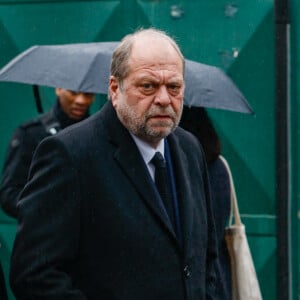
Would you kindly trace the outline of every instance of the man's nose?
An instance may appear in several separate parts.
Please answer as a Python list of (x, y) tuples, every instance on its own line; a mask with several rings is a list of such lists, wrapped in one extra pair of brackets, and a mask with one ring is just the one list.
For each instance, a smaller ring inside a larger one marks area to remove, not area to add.
[(166, 86), (162, 85), (163, 86), (160, 86), (157, 92), (155, 99), (155, 103), (163, 105), (169, 105), (171, 103), (171, 99)]
[(91, 102), (90, 97), (87, 97), (84, 93), (81, 93), (77, 94), (75, 99), (77, 103), (84, 104), (82, 105), (86, 104), (89, 104)]

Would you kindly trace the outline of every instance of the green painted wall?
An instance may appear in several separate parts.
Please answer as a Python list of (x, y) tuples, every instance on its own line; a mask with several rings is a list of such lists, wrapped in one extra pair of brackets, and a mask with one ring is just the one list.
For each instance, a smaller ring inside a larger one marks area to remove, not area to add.
[(291, 137), (291, 202), (291, 234), (292, 252), (291, 263), (293, 278), (292, 287), (294, 299), (300, 299), (300, 186), (299, 182), (300, 158), (300, 124), (299, 120), (300, 104), (300, 54), (300, 38), (299, 40), (300, 32), (300, 22), (299, 18), (300, 14), (300, 3), (296, 0), (290, 0), (291, 20), (291, 24), (290, 28), (291, 34), (291, 47), (290, 52), (291, 56), (290, 79), (291, 92), (290, 115)]
[[(244, 94), (255, 111), (254, 116), (225, 111), (208, 109), (223, 143), (223, 153), (231, 165), (241, 212), (246, 228), (264, 299), (276, 300), (276, 253), (275, 144), (275, 124), (274, 107), (275, 103), (274, 26), (274, 5), (272, 0), (213, 0), (192, 0), (96, 1), (41, 1), (9, 0), (0, 2), (0, 67), (22, 51), (33, 45), (119, 40), (123, 35), (139, 27), (154, 26), (167, 31), (176, 38), (187, 58), (218, 66), (227, 72)], [(291, 136), (293, 141), (292, 198), (293, 237), (293, 282), (294, 300), (299, 296), (299, 218), (299, 187), (297, 175), (299, 168), (299, 125), (296, 115), (299, 110), (299, 85), (297, 81), (299, 65), (298, 19), (300, 7), (296, 0), (292, 0), (293, 11), (291, 33), (292, 51), (291, 87), (292, 85)], [(37, 115), (30, 86), (0, 82), (0, 89), (2, 100), (0, 115), (0, 166), (2, 165), (8, 140), (14, 128), (22, 121)], [(0, 259), (4, 260), (5, 272), (8, 272), (9, 258), (16, 225), (14, 221), (0, 212)], [(45, 88), (42, 93), (44, 107), (49, 109), (54, 99), (53, 89)], [(97, 110), (103, 98), (99, 97), (93, 109)]]

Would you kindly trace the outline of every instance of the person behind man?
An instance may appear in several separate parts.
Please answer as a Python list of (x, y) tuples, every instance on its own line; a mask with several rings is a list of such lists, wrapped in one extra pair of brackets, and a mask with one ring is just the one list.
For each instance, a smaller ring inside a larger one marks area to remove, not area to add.
[(232, 300), (231, 267), (231, 263), (225, 239), (225, 229), (228, 224), (228, 220), (230, 215), (231, 203), (231, 197), (229, 177), (226, 167), (220, 158), (221, 152), (221, 142), (211, 120), (203, 107), (190, 107), (184, 106), (181, 120), (180, 121), (179, 126), (195, 135), (203, 147), (208, 167), (209, 180), (211, 188), (211, 194), (213, 213), (216, 227), (218, 251), (219, 255), (217, 267), (217, 288), (222, 300)]
[(10, 141), (4, 165), (0, 190), (0, 200), (3, 210), (12, 217), (17, 217), (17, 199), (18, 195), (25, 185), (27, 180), (29, 169), (33, 154), (39, 142), (47, 136), (55, 134), (62, 129), (86, 118), (89, 114), (89, 110), (94, 98), (94, 94), (76, 92), (56, 87), (55, 92), (57, 96), (57, 101), (50, 111), (34, 119), (20, 125), (15, 131)]
[[(10, 283), (17, 299), (42, 299), (46, 300), (75, 299), (153, 300), (158, 299), (180, 300), (217, 299), (215, 283), (215, 265), (217, 257), (214, 222), (212, 216), (205, 159), (197, 139), (190, 133), (178, 127), (183, 105), (184, 81), (184, 57), (174, 40), (163, 32), (153, 29), (143, 29), (125, 37), (113, 52), (109, 88), (110, 99), (99, 112), (77, 125), (68, 128), (54, 136), (44, 139), (38, 147), (31, 166), (29, 181), (22, 192), (19, 203), (19, 224), (11, 260)], [(159, 193), (160, 182), (157, 177), (167, 170), (166, 180), (170, 179), (171, 184), (168, 195)], [(166, 169), (164, 159), (154, 168), (155, 158), (163, 155), (167, 164)], [(167, 211), (163, 202), (167, 197), (171, 202)]]

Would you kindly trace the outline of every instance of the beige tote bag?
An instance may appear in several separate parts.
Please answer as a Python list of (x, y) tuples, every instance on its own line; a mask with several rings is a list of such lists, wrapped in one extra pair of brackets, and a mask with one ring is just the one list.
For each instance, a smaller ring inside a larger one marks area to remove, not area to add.
[[(220, 157), (228, 171), (231, 191), (231, 212), (229, 224), (225, 231), (225, 238), (229, 252), (231, 262), (232, 284), (232, 292), (233, 300), (262, 300), (262, 297), (252, 257), (248, 243), (244, 224), (242, 224), (239, 212), (237, 200), (232, 176), (230, 168), (224, 157)], [(234, 215), (234, 225), (232, 222)]]

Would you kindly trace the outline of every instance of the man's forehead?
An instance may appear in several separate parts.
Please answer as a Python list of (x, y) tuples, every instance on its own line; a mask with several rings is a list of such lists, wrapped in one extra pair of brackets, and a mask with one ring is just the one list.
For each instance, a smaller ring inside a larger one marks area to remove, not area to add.
[(162, 79), (172, 81), (183, 81), (183, 74), (177, 69), (173, 70), (175, 69), (166, 68), (160, 67), (162, 68), (140, 68), (132, 71), (133, 76), (138, 80), (143, 80), (143, 79), (147, 80), (147, 79), (155, 81), (161, 81)]
[(156, 73), (158, 72), (173, 73), (174, 75), (178, 74), (178, 76), (183, 75), (183, 63), (179, 56), (167, 56), (167, 57), (159, 55), (152, 53), (148, 55), (144, 53), (140, 55), (133, 55), (129, 60), (129, 64), (131, 72), (139, 72), (137, 71), (143, 72)]

